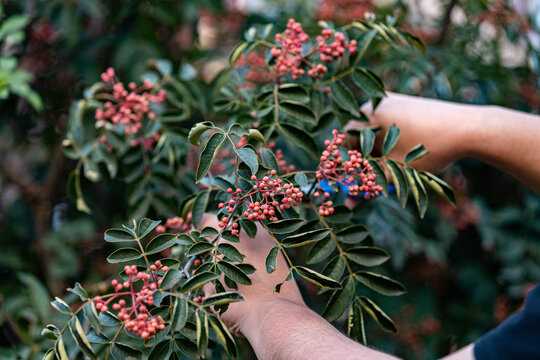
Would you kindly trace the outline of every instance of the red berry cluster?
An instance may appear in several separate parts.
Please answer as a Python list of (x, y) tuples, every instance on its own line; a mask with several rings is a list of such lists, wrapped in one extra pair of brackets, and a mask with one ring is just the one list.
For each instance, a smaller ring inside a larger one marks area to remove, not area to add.
[[(344, 159), (339, 148), (344, 142), (345, 136), (334, 129), (332, 133), (334, 139), (325, 141), (326, 148), (321, 155), (320, 162), (316, 174), (320, 189), (323, 189), (320, 185), (320, 180), (327, 180), (334, 181), (346, 187), (349, 191), (349, 196), (358, 196), (361, 192), (364, 199), (369, 199), (377, 196), (383, 191), (382, 187), (375, 182), (376, 176), (368, 160), (363, 158), (361, 153), (356, 150), (347, 151), (348, 159)], [(331, 215), (333, 212), (333, 205), (332, 201), (322, 201), (319, 211), (321, 215)], [(315, 197), (320, 197), (329, 198), (331, 194), (322, 190), (317, 190), (314, 194)]]
[[(357, 41), (352, 39), (348, 45), (346, 42), (345, 35), (340, 32), (335, 32), (329, 29), (325, 29), (321, 31), (321, 35), (317, 36), (317, 43), (321, 53), (320, 56), (321, 61), (326, 62), (332, 62), (336, 58), (342, 57), (347, 49), (349, 49), (350, 53), (353, 54), (357, 51)], [(332, 43), (328, 44), (327, 45), (327, 41), (333, 34), (335, 39)]]
[(98, 120), (100, 125), (104, 126), (107, 121), (117, 125), (121, 125), (125, 126), (125, 135), (138, 133), (142, 126), (142, 122), (145, 116), (149, 119), (155, 119), (155, 114), (150, 108), (150, 103), (162, 103), (165, 99), (165, 90), (161, 90), (154, 94), (149, 91), (154, 87), (151, 81), (147, 80), (138, 88), (134, 82), (128, 84), (128, 89), (126, 89), (123, 83), (115, 81), (115, 74), (114, 69), (109, 68), (101, 76), (103, 83), (113, 83), (113, 96), (115, 103), (109, 101), (105, 103), (105, 109), (97, 109), (95, 115), (96, 120)]
[[(165, 323), (161, 317), (153, 317), (146, 306), (154, 306), (153, 294), (161, 283), (162, 279), (162, 275), (158, 275), (159, 272), (165, 273), (169, 268), (163, 265), (160, 261), (157, 261), (149, 267), (149, 273), (145, 272), (139, 271), (135, 265), (125, 266), (125, 273), (130, 278), (122, 283), (115, 279), (110, 282), (116, 292), (106, 300), (99, 296), (94, 297), (94, 301), (96, 305), (96, 309), (102, 312), (108, 312), (110, 303), (112, 303), (112, 309), (118, 312), (117, 316), (124, 322), (126, 330), (130, 331), (146, 340), (150, 339), (157, 331), (165, 329)], [(142, 287), (137, 291), (134, 290), (134, 282), (138, 280), (142, 280)], [(127, 306), (127, 301), (122, 297), (127, 297), (132, 306)]]
[[(305, 75), (305, 70), (301, 68), (302, 64), (307, 64), (310, 68), (306, 75), (319, 78), (329, 70), (324, 64), (314, 64), (307, 59), (313, 55), (320, 52), (320, 60), (324, 63), (329, 63), (340, 57), (344, 56), (347, 49), (353, 55), (357, 50), (357, 40), (351, 40), (348, 44), (343, 33), (327, 29), (322, 30), (321, 35), (317, 36), (316, 46), (303, 57), (302, 50), (303, 44), (309, 40), (309, 36), (303, 31), (301, 24), (293, 19), (289, 19), (284, 35), (280, 33), (276, 34), (275, 39), (278, 43), (280, 47), (275, 47), (271, 49), (271, 55), (276, 57), (276, 63), (274, 67), (274, 71), (279, 78), (290, 74), (293, 79), (297, 79), (299, 75)], [(329, 44), (327, 40), (334, 35), (334, 41)]]
[[(243, 195), (240, 189), (234, 191), (230, 188), (226, 191), (231, 195), (231, 199), (224, 203), (218, 205), (219, 209), (223, 209), (232, 214), (240, 204), (246, 205), (247, 209), (243, 211), (243, 216), (251, 220), (265, 221), (263, 220), (278, 221), (276, 214), (277, 207), (282, 210), (288, 209), (292, 206), (298, 206), (302, 199), (304, 194), (300, 189), (291, 185), (276, 177), (276, 170), (271, 170), (262, 180), (258, 180), (254, 174), (250, 179), (257, 182), (250, 191)], [(224, 217), (218, 225), (222, 228), (228, 227), (230, 217)], [(232, 223), (231, 230), (233, 235), (238, 236), (239, 232), (238, 223)], [(259, 200), (255, 199), (256, 193), (260, 196)]]
[(169, 229), (176, 230), (181, 230), (182, 233), (186, 233), (189, 232), (190, 228), (189, 224), (191, 220), (191, 213), (189, 213), (186, 220), (178, 216), (171, 218), (167, 219), (165, 225), (159, 225), (155, 228), (157, 233), (162, 233), (166, 232), (167, 228)]
[(302, 65), (302, 45), (310, 38), (303, 30), (302, 25), (291, 18), (288, 22), (284, 35), (280, 33), (275, 35), (275, 40), (281, 45), (281, 49), (276, 47), (271, 49), (271, 55), (278, 59), (274, 68), (278, 77), (284, 76), (291, 72), (293, 79), (297, 79), (298, 75), (302, 75), (306, 72), (299, 67)]

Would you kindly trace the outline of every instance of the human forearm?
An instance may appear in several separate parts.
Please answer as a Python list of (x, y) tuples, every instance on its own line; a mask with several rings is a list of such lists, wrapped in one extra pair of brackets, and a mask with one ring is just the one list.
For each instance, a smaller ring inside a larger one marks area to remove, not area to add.
[(467, 154), (471, 157), (495, 167), (509, 174), (534, 191), (540, 194), (540, 120), (538, 116), (494, 106), (480, 108), (479, 115), (472, 118), (470, 128), (469, 137), (464, 143), (469, 148)]
[(278, 299), (274, 300), (264, 300), (251, 306), (241, 330), (250, 342), (257, 355), (258, 359), (267, 360), (296, 359), (300, 360), (305, 359), (315, 360), (320, 359), (368, 359), (379, 360), (396, 359), (391, 356), (371, 349), (354, 342), (342, 334), (325, 320), (304, 305), (289, 301), (285, 299)]

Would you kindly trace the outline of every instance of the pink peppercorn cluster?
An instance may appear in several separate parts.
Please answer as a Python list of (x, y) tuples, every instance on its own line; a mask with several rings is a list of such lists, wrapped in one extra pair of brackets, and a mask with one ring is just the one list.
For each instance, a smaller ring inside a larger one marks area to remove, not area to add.
[[(254, 174), (250, 179), (257, 182), (250, 191), (243, 195), (240, 189), (234, 191), (230, 188), (226, 191), (231, 195), (231, 199), (225, 203), (221, 203), (217, 206), (221, 209), (225, 208), (228, 213), (232, 214), (240, 204), (247, 205), (242, 215), (250, 220), (256, 220), (261, 221), (268, 220), (272, 222), (278, 220), (276, 212), (278, 208), (281, 210), (288, 209), (292, 206), (298, 206), (304, 195), (300, 189), (291, 185), (276, 177), (276, 170), (272, 170), (259, 181)], [(238, 223), (233, 223), (231, 226), (232, 235), (238, 236), (239, 232)], [(229, 217), (224, 217), (218, 225), (222, 228), (227, 227), (229, 222)], [(257, 193), (261, 198), (258, 200), (254, 198)]]
[(157, 233), (162, 233), (166, 232), (167, 229), (175, 230), (179, 230), (183, 233), (187, 233), (190, 229), (190, 227), (189, 223), (191, 220), (191, 213), (189, 213), (186, 220), (178, 216), (171, 218), (167, 219), (165, 225), (159, 225), (155, 228)]
[[(357, 51), (357, 40), (351, 40), (348, 44), (343, 33), (328, 29), (322, 30), (321, 35), (316, 37), (316, 46), (304, 56), (302, 55), (303, 45), (309, 40), (309, 36), (303, 31), (301, 24), (293, 19), (289, 19), (285, 32), (276, 34), (275, 39), (280, 46), (272, 48), (269, 53), (277, 59), (273, 70), (279, 78), (290, 74), (295, 81), (299, 75), (304, 75), (306, 71), (300, 67), (305, 64), (310, 67), (306, 74), (312, 77), (321, 78), (328, 70), (327, 66), (323, 64), (332, 62), (337, 58), (343, 57), (347, 49), (351, 55)], [(309, 61), (308, 58), (316, 53), (320, 53), (319, 58), (323, 63), (315, 64)], [(333, 35), (334, 41), (329, 43), (329, 40)]]
[[(334, 139), (325, 141), (326, 148), (321, 155), (320, 162), (316, 173), (316, 177), (319, 183), (319, 188), (322, 189), (320, 185), (321, 180), (335, 181), (348, 189), (350, 196), (358, 196), (361, 192), (363, 199), (370, 199), (379, 195), (383, 191), (382, 187), (375, 182), (376, 176), (368, 160), (363, 158), (361, 153), (355, 150), (347, 151), (348, 159), (343, 158), (341, 152), (338, 148), (342, 145), (345, 138), (345, 134), (340, 134), (335, 128), (332, 133)], [(319, 214), (326, 216), (333, 214), (333, 202), (329, 200), (321, 200), (321, 204), (319, 208)], [(314, 193), (314, 197), (329, 198), (331, 194), (322, 190), (319, 190)]]
[(100, 76), (104, 83), (112, 83), (113, 87), (113, 97), (116, 102), (107, 101), (105, 104), (105, 109), (97, 109), (95, 115), (96, 120), (103, 126), (107, 121), (113, 124), (126, 126), (124, 131), (126, 135), (138, 133), (142, 126), (142, 122), (145, 116), (149, 119), (154, 119), (156, 115), (150, 108), (150, 103), (160, 103), (164, 102), (166, 93), (163, 89), (154, 94), (149, 91), (153, 88), (152, 82), (148, 79), (144, 81), (143, 85), (137, 88), (136, 84), (132, 82), (128, 84), (127, 90), (123, 83), (116, 81), (114, 69), (110, 68)]
[[(116, 292), (106, 300), (99, 296), (94, 297), (96, 309), (102, 312), (107, 312), (111, 303), (113, 310), (118, 311), (117, 315), (120, 320), (124, 321), (124, 325), (127, 331), (131, 331), (145, 340), (149, 339), (159, 331), (165, 329), (165, 321), (160, 317), (153, 317), (146, 306), (154, 306), (153, 294), (161, 283), (163, 277), (157, 274), (168, 272), (168, 267), (162, 265), (161, 261), (157, 261), (149, 267), (149, 273), (139, 271), (135, 265), (126, 265), (124, 269), (126, 274), (129, 278), (125, 282), (120, 282), (115, 279), (110, 282)], [(134, 282), (141, 279), (142, 287), (137, 291), (134, 290)], [(132, 306), (127, 306), (128, 302), (122, 297), (126, 297)]]

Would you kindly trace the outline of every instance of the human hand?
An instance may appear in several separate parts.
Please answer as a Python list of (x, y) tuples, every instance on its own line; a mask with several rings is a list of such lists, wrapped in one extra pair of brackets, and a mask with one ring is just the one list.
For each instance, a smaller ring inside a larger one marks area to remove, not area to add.
[[(262, 314), (268, 311), (274, 303), (284, 301), (299, 305), (306, 306), (294, 279), (283, 284), (279, 293), (273, 291), (276, 284), (283, 282), (289, 272), (289, 268), (282, 254), (278, 254), (276, 265), (276, 270), (269, 274), (265, 271), (265, 259), (271, 248), (276, 245), (269, 234), (261, 224), (257, 223), (257, 234), (254, 238), (250, 238), (242, 231), (240, 235), (240, 242), (233, 245), (245, 256), (244, 261), (254, 266), (257, 270), (249, 276), (253, 285), (244, 285), (238, 284), (238, 292), (244, 297), (245, 301), (230, 304), (228, 310), (220, 317), (233, 332), (246, 334)], [(206, 214), (201, 223), (202, 228), (207, 226), (218, 228), (219, 221), (215, 215)], [(204, 286), (205, 297), (213, 294), (215, 290), (212, 286)], [(228, 242), (221, 238), (219, 242)]]
[[(381, 149), (383, 137), (389, 127), (394, 124), (400, 128), (401, 132), (400, 138), (396, 146), (389, 155), (391, 159), (403, 161), (407, 153), (416, 145), (423, 144), (430, 153), (422, 158), (413, 162), (411, 166), (417, 169), (438, 173), (451, 163), (467, 155), (469, 145), (466, 140), (469, 132), (471, 115), (478, 117), (479, 111), (472, 111), (476, 106), (457, 104), (438, 100), (428, 99), (393, 93), (389, 92), (387, 97), (383, 99), (380, 105), (373, 111), (371, 103), (367, 103), (362, 106), (362, 111), (367, 115), (371, 126), (381, 127), (382, 133), (377, 138), (375, 147)], [(352, 121), (346, 126), (346, 130), (352, 130), (367, 126), (364, 122)], [(352, 146), (358, 147), (358, 141), (355, 137), (351, 142)]]

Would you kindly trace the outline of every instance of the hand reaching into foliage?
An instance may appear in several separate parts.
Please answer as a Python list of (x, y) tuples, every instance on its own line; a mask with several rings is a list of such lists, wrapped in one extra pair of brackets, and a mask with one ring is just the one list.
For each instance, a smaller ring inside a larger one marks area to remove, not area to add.
[[(420, 98), (389, 92), (374, 112), (371, 103), (367, 103), (362, 106), (362, 110), (368, 117), (372, 126), (380, 127), (384, 134), (393, 123), (400, 128), (401, 132), (400, 140), (389, 156), (391, 158), (402, 162), (411, 148), (421, 143), (431, 153), (411, 163), (413, 167), (432, 172), (439, 172), (451, 163), (465, 156), (466, 149), (463, 142), (469, 130), (464, 126), (457, 126), (465, 118), (470, 117), (476, 107), (468, 105), (463, 105), (429, 99)], [(348, 130), (365, 126), (365, 122), (353, 121), (347, 125)], [(376, 142), (376, 147), (380, 148), (382, 144), (382, 138)], [(354, 137), (353, 141), (358, 138)]]
[[(537, 165), (540, 161), (540, 153), (537, 140), (540, 136), (539, 116), (493, 106), (480, 106), (459, 104), (392, 93), (390, 93), (373, 112), (371, 103), (366, 103), (362, 108), (373, 126), (381, 127), (385, 132), (393, 123), (401, 129), (400, 141), (388, 157), (402, 161), (411, 147), (421, 143), (431, 153), (411, 163), (414, 168), (435, 172), (439, 172), (451, 163), (462, 158), (471, 157), (491, 165), (509, 174), (536, 192), (540, 192), (540, 169)], [(361, 122), (351, 122), (348, 126), (349, 130), (363, 126)]]
[[(253, 285), (243, 285), (239, 284), (239, 291), (243, 296), (245, 301), (240, 304), (231, 303), (228, 310), (224, 314), (222, 319), (226, 322), (228, 326), (236, 332), (245, 334), (247, 329), (249, 319), (251, 314), (249, 310), (256, 308), (262, 303), (278, 299), (288, 301), (297, 305), (305, 306), (298, 288), (294, 281), (288, 281), (284, 283), (279, 293), (273, 291), (275, 285), (281, 282), (287, 277), (288, 269), (284, 256), (279, 252), (276, 262), (276, 270), (269, 274), (264, 271), (265, 265), (265, 259), (271, 248), (275, 245), (270, 236), (258, 222), (257, 227), (257, 235), (253, 238), (249, 238), (243, 231), (240, 236), (240, 242), (233, 245), (246, 257), (244, 261), (252, 265), (258, 270), (250, 275)], [(212, 227), (217, 228), (220, 221), (216, 216), (207, 214), (203, 219), (201, 223), (202, 227)], [(214, 292), (213, 287), (210, 285), (205, 288), (205, 295), (207, 296)], [(229, 242), (220, 238), (220, 243)]]
[[(283, 281), (289, 272), (289, 268), (282, 254), (278, 254), (275, 271), (268, 275), (264, 270), (266, 255), (275, 244), (270, 235), (259, 223), (257, 234), (254, 238), (248, 237), (243, 231), (240, 236), (240, 242), (234, 245), (245, 257), (245, 261), (255, 266), (257, 271), (250, 275), (252, 285), (238, 285), (238, 292), (244, 297), (245, 301), (230, 304), (228, 309), (221, 318), (233, 331), (242, 333), (249, 341), (259, 359), (308, 359), (312, 360), (323, 359), (371, 359), (375, 360), (394, 359), (394, 357), (368, 348), (346, 337), (320, 316), (306, 307), (295, 280), (284, 282), (279, 293), (273, 291), (275, 285)], [(203, 218), (202, 226), (217, 227), (219, 220), (213, 215), (207, 215)], [(212, 285), (206, 285), (205, 297), (214, 293)]]

